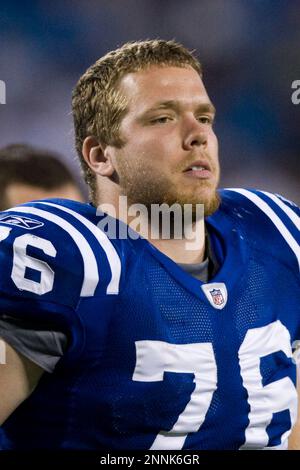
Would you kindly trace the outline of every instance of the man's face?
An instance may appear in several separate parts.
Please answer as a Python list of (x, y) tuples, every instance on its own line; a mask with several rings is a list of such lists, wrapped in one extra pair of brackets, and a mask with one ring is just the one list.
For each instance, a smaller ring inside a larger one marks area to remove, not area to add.
[(208, 96), (201, 79), (196, 71), (190, 67), (183, 68), (170, 66), (153, 66), (145, 70), (128, 74), (121, 80), (120, 91), (128, 99), (128, 112), (121, 122), (120, 129), (121, 138), (125, 141), (125, 145), (120, 149), (113, 148), (113, 163), (117, 172), (122, 193), (128, 197), (129, 203), (141, 203), (149, 207), (153, 203), (182, 204), (204, 204), (206, 216), (217, 209), (219, 201), (216, 191), (219, 179), (218, 146), (217, 139), (213, 129), (214, 108)]

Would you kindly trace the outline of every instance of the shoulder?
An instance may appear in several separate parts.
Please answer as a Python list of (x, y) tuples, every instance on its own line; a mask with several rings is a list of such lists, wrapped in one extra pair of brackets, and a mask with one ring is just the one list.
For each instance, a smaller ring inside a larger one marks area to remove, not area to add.
[(233, 230), (238, 231), (248, 244), (257, 249), (266, 252), (275, 257), (291, 261), (299, 270), (300, 264), (300, 209), (292, 202), (279, 195), (264, 191), (251, 189), (233, 188), (220, 190), (221, 203), (220, 208), (216, 214), (210, 217), (212, 221), (216, 220), (224, 230), (228, 229), (228, 233)]
[(98, 293), (114, 294), (118, 293), (121, 270), (120, 259), (117, 249), (101, 229), (97, 228), (97, 218), (96, 209), (89, 205), (71, 201), (54, 199), (37, 201), (16, 207), (0, 213), (0, 264), (1, 272), (6, 274), (0, 277), (0, 291), (8, 295), (32, 298), (65, 305), (74, 308), (81, 297), (93, 296)]
[(268, 192), (263, 190), (239, 188), (226, 188), (220, 190), (220, 194), (222, 203), (229, 207), (239, 207), (243, 208), (246, 207), (256, 213), (268, 213), (270, 216), (270, 209), (280, 214), (280, 208), (283, 212), (288, 213), (293, 212), (300, 216), (300, 209), (295, 203), (278, 194)]

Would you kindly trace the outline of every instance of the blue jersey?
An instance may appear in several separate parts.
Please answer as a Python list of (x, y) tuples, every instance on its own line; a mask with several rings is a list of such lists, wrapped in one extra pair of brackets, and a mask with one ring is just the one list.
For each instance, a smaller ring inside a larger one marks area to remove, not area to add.
[(115, 220), (117, 237), (108, 236), (101, 223), (105, 216), (89, 205), (69, 201), (51, 200), (29, 203), (2, 213), (0, 219), (0, 315), (12, 315), (64, 333), (68, 336), (68, 348), (52, 374), (45, 373), (34, 392), (3, 424), (3, 448), (16, 449), (44, 448), (61, 449), (234, 449), (286, 448), (288, 436), (297, 414), (296, 371), (293, 349), (300, 338), (300, 246), (300, 211), (292, 203), (269, 193), (239, 189), (221, 190), (222, 203), (218, 211), (207, 219), (206, 225), (220, 269), (207, 284), (192, 277), (143, 238), (119, 236), (125, 225)]

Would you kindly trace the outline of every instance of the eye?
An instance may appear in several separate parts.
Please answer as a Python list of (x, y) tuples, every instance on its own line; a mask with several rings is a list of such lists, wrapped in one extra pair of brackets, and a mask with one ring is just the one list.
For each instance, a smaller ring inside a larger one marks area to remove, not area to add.
[(213, 124), (213, 120), (214, 121), (212, 117), (206, 116), (200, 116), (198, 119), (198, 121), (204, 124)]
[(151, 120), (151, 124), (163, 124), (173, 119), (169, 116), (159, 116), (159, 117), (152, 119)]

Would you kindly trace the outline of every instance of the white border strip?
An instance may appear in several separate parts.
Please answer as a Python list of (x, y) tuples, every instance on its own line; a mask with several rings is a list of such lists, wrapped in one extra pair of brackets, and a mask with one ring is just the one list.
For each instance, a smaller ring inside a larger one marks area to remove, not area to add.
[(278, 216), (270, 206), (263, 200), (255, 194), (247, 190), (240, 188), (226, 188), (226, 190), (236, 192), (244, 196), (250, 200), (264, 212), (270, 219), (281, 234), (284, 239), (294, 253), (297, 259), (299, 267), (300, 272), (300, 245), (295, 239), (286, 227)]
[[(20, 206), (9, 209), (4, 212), (19, 212), (27, 214), (34, 214), (54, 223), (67, 232), (76, 244), (82, 256), (84, 267), (84, 276), (80, 296), (84, 297), (93, 296), (99, 281), (99, 276), (97, 262), (92, 250), (86, 240), (80, 232), (68, 222), (56, 215), (46, 211), (29, 206), (24, 207)], [(69, 260), (65, 260), (66, 263), (71, 261)]]
[(84, 226), (90, 230), (99, 243), (106, 254), (109, 264), (112, 276), (110, 281), (107, 287), (106, 294), (118, 294), (121, 274), (121, 262), (118, 254), (115, 248), (106, 234), (95, 225), (86, 218), (74, 211), (68, 208), (53, 203), (47, 202), (38, 202), (38, 204), (43, 204), (57, 208), (70, 214), (83, 224)]

